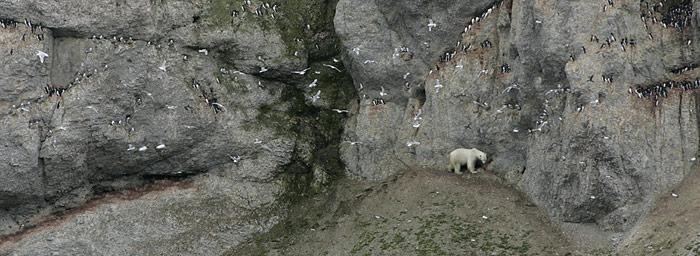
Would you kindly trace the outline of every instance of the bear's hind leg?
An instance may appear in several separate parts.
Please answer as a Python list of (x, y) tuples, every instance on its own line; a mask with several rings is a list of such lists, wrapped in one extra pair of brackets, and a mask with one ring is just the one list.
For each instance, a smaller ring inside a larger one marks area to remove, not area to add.
[(454, 164), (455, 173), (458, 174), (462, 174), (462, 173), (460, 169), (461, 169), (461, 165), (459, 164)]

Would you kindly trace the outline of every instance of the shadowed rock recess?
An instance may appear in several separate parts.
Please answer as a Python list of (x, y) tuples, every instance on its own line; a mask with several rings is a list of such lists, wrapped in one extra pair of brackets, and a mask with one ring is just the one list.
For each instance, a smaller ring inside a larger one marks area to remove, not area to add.
[[(687, 213), (698, 200), (690, 181), (697, 180), (700, 114), (700, 0), (515, 1), (471, 0), (282, 0), (266, 2), (255, 0), (0, 0), (0, 255), (339, 255), (550, 254), (691, 255), (700, 252), (700, 220)], [(491, 158), (485, 174), (446, 175), (447, 153), (458, 147), (481, 149)], [(444, 196), (451, 191), (476, 197), (489, 192), (488, 200), (466, 200), (461, 204)], [(514, 211), (528, 223), (518, 227), (516, 217), (485, 221), (499, 211)], [(426, 183), (441, 187), (434, 192)], [(683, 226), (681, 235), (673, 226)]]

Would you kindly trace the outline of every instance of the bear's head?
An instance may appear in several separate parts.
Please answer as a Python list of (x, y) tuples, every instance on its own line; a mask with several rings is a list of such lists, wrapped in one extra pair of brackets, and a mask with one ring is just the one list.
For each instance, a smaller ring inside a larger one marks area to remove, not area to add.
[(487, 157), (486, 153), (479, 151), (478, 150), (477, 157), (477, 158), (483, 162), (483, 163), (487, 163)]

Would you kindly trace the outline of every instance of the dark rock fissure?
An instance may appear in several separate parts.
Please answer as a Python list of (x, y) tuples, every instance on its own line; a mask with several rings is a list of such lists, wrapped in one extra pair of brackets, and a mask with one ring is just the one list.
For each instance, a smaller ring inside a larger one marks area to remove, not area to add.
[[(683, 105), (684, 107), (683, 97), (682, 93), (677, 97), (679, 97), (678, 102), (678, 127), (679, 131), (680, 141), (684, 142), (685, 140), (685, 135), (683, 127)], [(681, 156), (686, 158), (685, 149), (682, 145), (681, 148)]]

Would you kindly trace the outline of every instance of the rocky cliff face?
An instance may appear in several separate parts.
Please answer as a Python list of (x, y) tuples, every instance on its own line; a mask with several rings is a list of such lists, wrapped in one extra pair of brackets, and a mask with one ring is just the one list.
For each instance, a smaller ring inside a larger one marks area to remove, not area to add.
[[(187, 241), (179, 251), (212, 255), (233, 247), (284, 218), (285, 206), (343, 174), (360, 179), (381, 180), (410, 168), (444, 169), (447, 153), (457, 147), (478, 147), (494, 158), (488, 168), (518, 188), (566, 230), (589, 230), (615, 244), (643, 218), (661, 196), (666, 194), (695, 169), (699, 145), (697, 100), (700, 2), (685, 0), (653, 1), (394, 1), (314, 0), (277, 2), (204, 0), (154, 1), (74, 1), (0, 1), (0, 54), (4, 56), (0, 74), (1, 147), (0, 182), (0, 233), (15, 241), (8, 251), (21, 255), (43, 254), (47, 249), (19, 236), (55, 213), (75, 209), (110, 192), (148, 188), (170, 191), (161, 196), (138, 198), (116, 208), (98, 207), (95, 218), (72, 220), (60, 232), (87, 240), (78, 246), (102, 251), (103, 241), (120, 240), (120, 248), (136, 255), (173, 248), (140, 247), (143, 242), (158, 244), (149, 237), (177, 233), (188, 236), (162, 238), (171, 241)], [(143, 226), (148, 235), (132, 241), (110, 231), (92, 235), (81, 231), (84, 227), (117, 225), (101, 216), (116, 213), (133, 228)], [(209, 231), (197, 225), (209, 212), (232, 213), (224, 219), (208, 220), (212, 227), (223, 221), (237, 227), (213, 232), (211, 241), (191, 241)], [(164, 211), (182, 225), (174, 226), (169, 222), (132, 222), (136, 218), (160, 218)], [(58, 241), (65, 249), (77, 245), (72, 241)], [(201, 215), (187, 213), (193, 203)]]
[[(340, 50), (332, 28), (333, 2), (316, 1), (269, 4), (220, 1), (82, 1), (67, 2), (21, 1), (0, 3), (0, 51), (3, 55), (0, 110), (3, 114), (0, 195), (0, 234), (9, 235), (31, 229), (55, 213), (70, 209), (80, 209), (96, 198), (112, 198), (111, 191), (154, 189), (169, 191), (184, 181), (189, 189), (167, 193), (160, 198), (139, 199), (115, 208), (98, 208), (96, 216), (67, 223), (60, 236), (91, 240), (84, 244), (55, 239), (55, 254), (104, 251), (116, 256), (125, 252), (140, 254), (156, 251), (216, 253), (268, 228), (284, 213), (278, 211), (295, 198), (320, 187), (342, 172), (337, 150), (345, 116), (330, 109), (344, 109), (354, 94), (350, 80), (341, 63), (333, 60)], [(18, 255), (45, 255), (47, 248), (24, 241), (17, 251)], [(144, 237), (131, 239), (130, 235), (96, 227), (113, 225), (115, 220), (126, 229), (141, 229)], [(154, 237), (161, 241), (191, 240), (178, 249), (166, 245), (128, 249), (155, 242)], [(212, 231), (204, 226), (225, 221), (227, 227)], [(200, 217), (215, 212), (223, 218), (212, 222)], [(121, 245), (109, 250), (106, 241), (115, 241)], [(218, 236), (204, 242), (193, 237)], [(122, 217), (100, 218), (102, 214)], [(85, 227), (99, 233), (84, 232)], [(16, 239), (21, 233), (5, 239)]]
[[(494, 160), (490, 168), (523, 190), (554, 219), (569, 223), (594, 224), (603, 230), (626, 231), (649, 209), (660, 194), (666, 193), (694, 169), (698, 146), (698, 125), (696, 95), (693, 88), (671, 88), (671, 82), (697, 87), (698, 31), (695, 25), (698, 10), (692, 1), (664, 1), (663, 7), (650, 1), (578, 2), (544, 1), (473, 1), (456, 3), (440, 1), (402, 1), (384, 5), (371, 1), (341, 1), (337, 6), (336, 29), (346, 49), (347, 64), (353, 75), (361, 98), (359, 111), (348, 124), (348, 135), (365, 144), (343, 147), (343, 157), (351, 174), (373, 179), (381, 179), (408, 166), (443, 168), (446, 154), (455, 147), (475, 147), (486, 150)], [(663, 96), (649, 95), (644, 89), (668, 85)], [(384, 104), (373, 104), (373, 98), (384, 98)], [(670, 25), (670, 19), (682, 20)]]

